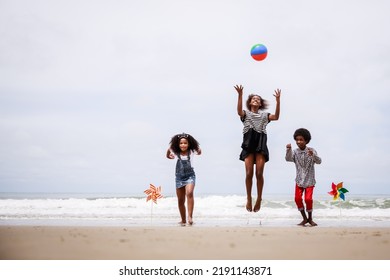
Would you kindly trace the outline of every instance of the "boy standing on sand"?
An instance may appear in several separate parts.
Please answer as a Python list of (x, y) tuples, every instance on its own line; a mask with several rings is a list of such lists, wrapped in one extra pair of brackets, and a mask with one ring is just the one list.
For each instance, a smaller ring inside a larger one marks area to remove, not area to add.
[[(299, 211), (300, 211), (303, 218), (302, 222), (297, 225), (304, 226), (308, 223), (312, 226), (317, 226), (312, 217), (313, 205), (313, 199), (312, 197), (315, 184), (316, 183), (315, 176), (314, 164), (320, 164), (322, 161), (315, 150), (306, 146), (311, 141), (311, 134), (307, 129), (301, 128), (295, 131), (294, 136), (298, 148), (294, 150), (291, 149), (291, 144), (286, 144), (286, 154), (285, 159), (290, 162), (294, 162), (296, 167), (296, 174), (295, 201)], [(304, 193), (304, 198), (308, 215), (306, 215), (302, 197)]]

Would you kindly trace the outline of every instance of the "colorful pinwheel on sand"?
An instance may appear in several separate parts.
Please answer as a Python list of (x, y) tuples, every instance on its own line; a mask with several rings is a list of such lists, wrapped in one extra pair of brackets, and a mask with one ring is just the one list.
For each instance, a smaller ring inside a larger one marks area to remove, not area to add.
[(332, 183), (332, 190), (329, 192), (328, 193), (333, 196), (333, 200), (336, 200), (340, 198), (345, 201), (345, 195), (343, 195), (349, 191), (347, 189), (343, 187), (343, 182), (341, 182), (336, 185), (337, 184)]
[(157, 199), (159, 199), (163, 197), (162, 193), (161, 195), (161, 190), (162, 190), (161, 186), (157, 187), (156, 187), (152, 184), (151, 183), (149, 189), (147, 189), (143, 192), (147, 195), (146, 200), (147, 203), (150, 199), (152, 201), (151, 206), (151, 221), (152, 223), (153, 211), (153, 203), (157, 204)]

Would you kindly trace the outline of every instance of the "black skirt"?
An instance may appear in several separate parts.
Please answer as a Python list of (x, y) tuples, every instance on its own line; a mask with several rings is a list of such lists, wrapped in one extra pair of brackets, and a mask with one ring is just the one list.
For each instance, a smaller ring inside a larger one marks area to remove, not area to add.
[(269, 162), (269, 153), (267, 145), (267, 134), (264, 133), (260, 133), (256, 131), (251, 128), (243, 136), (243, 142), (241, 146), (242, 150), (242, 151), (239, 158), (240, 160), (244, 161), (246, 157), (250, 154), (256, 153), (260, 153), (264, 155), (266, 163), (268, 160)]

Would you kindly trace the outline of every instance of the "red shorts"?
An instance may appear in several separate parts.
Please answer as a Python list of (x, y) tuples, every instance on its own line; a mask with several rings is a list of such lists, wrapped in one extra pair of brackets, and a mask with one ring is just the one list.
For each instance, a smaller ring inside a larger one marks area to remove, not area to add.
[(304, 210), (303, 197), (304, 194), (304, 199), (306, 206), (306, 210), (307, 212), (311, 212), (313, 209), (313, 200), (312, 195), (313, 197), (314, 186), (310, 186), (305, 188), (297, 186), (296, 184), (295, 193), (295, 202), (297, 206), (299, 211), (300, 211)]

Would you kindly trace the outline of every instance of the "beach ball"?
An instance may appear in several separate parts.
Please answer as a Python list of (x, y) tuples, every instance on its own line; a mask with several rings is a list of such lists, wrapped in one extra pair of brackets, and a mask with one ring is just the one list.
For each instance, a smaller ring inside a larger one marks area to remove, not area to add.
[(253, 59), (257, 61), (261, 61), (265, 59), (267, 55), (267, 48), (262, 44), (255, 44), (251, 49), (251, 55)]

